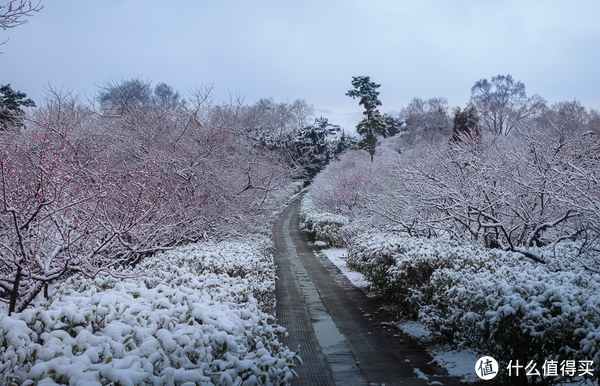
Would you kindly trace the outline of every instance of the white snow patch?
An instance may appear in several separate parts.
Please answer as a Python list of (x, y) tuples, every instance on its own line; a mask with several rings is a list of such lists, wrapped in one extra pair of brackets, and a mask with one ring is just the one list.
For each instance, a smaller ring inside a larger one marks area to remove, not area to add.
[(430, 380), (429, 379), (421, 370), (417, 368), (413, 368), (413, 371), (417, 374), (417, 378), (422, 379), (426, 381)]
[[(433, 358), (433, 362), (446, 370), (450, 376), (460, 377), (466, 382), (473, 382), (479, 380), (474, 370), (476, 362), (480, 356), (475, 351), (468, 349), (457, 350), (448, 345), (438, 345), (427, 350)], [(414, 321), (396, 322), (397, 327), (410, 336), (421, 341), (426, 341), (430, 340), (432, 336), (432, 332), (426, 328), (423, 324)]]
[(449, 375), (452, 376), (461, 377), (464, 382), (474, 382), (480, 380), (475, 373), (475, 365), (480, 356), (475, 351), (468, 349), (456, 350), (447, 345), (442, 345), (434, 348), (429, 348), (428, 351), (433, 358), (433, 362), (446, 369)]
[(405, 321), (401, 322), (395, 322), (394, 324), (405, 333), (416, 339), (425, 340), (429, 340), (432, 334), (432, 332), (425, 326), (421, 323), (413, 321)]
[(364, 275), (358, 272), (350, 270), (347, 266), (346, 261), (348, 254), (347, 249), (324, 249), (320, 251), (323, 252), (331, 262), (335, 264), (340, 270), (350, 281), (355, 287), (360, 288), (364, 288), (369, 287), (370, 283), (366, 279)]

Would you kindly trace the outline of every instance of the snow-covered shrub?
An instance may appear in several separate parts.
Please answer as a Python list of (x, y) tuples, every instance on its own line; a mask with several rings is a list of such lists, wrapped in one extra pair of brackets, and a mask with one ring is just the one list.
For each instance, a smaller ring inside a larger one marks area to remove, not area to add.
[(481, 258), (490, 258), (490, 253), (477, 247), (465, 245), (455, 241), (439, 239), (429, 239), (417, 238), (402, 234), (367, 232), (355, 238), (348, 247), (348, 266), (364, 274), (372, 284), (372, 289), (379, 293), (382, 297), (398, 308), (399, 312), (404, 316), (416, 317), (420, 308), (429, 303), (434, 295), (434, 288), (431, 283), (431, 276), (436, 270), (446, 267), (454, 267), (458, 269), (463, 266), (472, 264)]
[[(27, 385), (37, 384), (134, 385), (286, 385), (294, 375), (297, 354), (280, 343), (285, 329), (272, 323), (271, 316), (261, 311), (253, 293), (265, 291), (273, 284), (273, 265), (263, 258), (270, 253), (268, 240), (262, 239), (255, 243), (222, 243), (223, 252), (217, 252), (218, 244), (190, 246), (150, 257), (134, 269), (126, 271), (132, 276), (122, 279), (101, 275), (90, 279), (77, 275), (56, 286), (51, 300), (12, 316), (0, 314), (0, 378), (4, 384)], [(248, 266), (242, 267), (244, 259)]]
[(325, 242), (332, 246), (337, 247), (343, 246), (340, 236), (340, 232), (343, 227), (348, 224), (348, 220), (346, 217), (329, 213), (324, 213), (322, 214), (316, 215), (308, 220), (307, 224), (310, 224), (311, 232), (315, 234), (315, 239)]
[(344, 237), (345, 233), (341, 231), (351, 223), (348, 218), (342, 215), (321, 211), (317, 207), (314, 203), (312, 194), (310, 192), (305, 194), (301, 203), (299, 215), (304, 229), (315, 236), (316, 240), (325, 242), (332, 246), (339, 247), (345, 246)]
[(586, 272), (552, 272), (531, 262), (503, 253), (498, 260), (483, 260), (478, 264), (463, 265), (459, 271), (453, 267), (440, 269), (433, 273), (430, 282), (435, 289), (431, 304), (422, 307), (419, 312), (420, 320), (458, 345), (475, 347), (506, 363), (511, 359), (524, 358), (542, 363), (546, 360), (594, 360), (597, 375), (600, 358), (600, 275), (592, 275)]
[(485, 249), (474, 245), (443, 239), (427, 239), (389, 233), (370, 232), (355, 237), (348, 247), (348, 265), (364, 274), (371, 283), (371, 288), (384, 297), (404, 317), (416, 318), (437, 334), (438, 338), (465, 347), (469, 347), (491, 356), (505, 365), (511, 360), (529, 361), (533, 360), (541, 365), (546, 360), (594, 360), (596, 378), (599, 371), (600, 353), (600, 275), (582, 271), (573, 272), (554, 270), (558, 265), (540, 265), (516, 253)]
[(247, 241), (243, 242), (235, 241), (209, 242), (198, 244), (190, 244), (173, 251), (168, 251), (163, 254), (177, 266), (184, 267), (199, 273), (209, 272), (217, 274), (226, 274), (231, 277), (238, 277), (248, 279), (250, 288), (255, 298), (261, 303), (266, 300), (268, 293), (275, 290), (275, 267), (273, 263), (272, 254), (274, 247), (273, 241), (268, 236), (255, 234), (251, 236), (252, 242)]

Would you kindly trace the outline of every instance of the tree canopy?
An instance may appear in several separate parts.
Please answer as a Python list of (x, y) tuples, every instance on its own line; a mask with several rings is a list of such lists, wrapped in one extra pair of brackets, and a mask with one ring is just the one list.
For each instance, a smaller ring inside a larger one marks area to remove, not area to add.
[(514, 80), (511, 75), (499, 75), (491, 78), (491, 82), (486, 79), (481, 79), (475, 83), (471, 90), (471, 97), (470, 102), (476, 106), (480, 116), (480, 124), (491, 132), (496, 135), (508, 135), (523, 121), (534, 116), (542, 111), (545, 105), (545, 100), (536, 94), (528, 98), (525, 91), (525, 85), (521, 82)]

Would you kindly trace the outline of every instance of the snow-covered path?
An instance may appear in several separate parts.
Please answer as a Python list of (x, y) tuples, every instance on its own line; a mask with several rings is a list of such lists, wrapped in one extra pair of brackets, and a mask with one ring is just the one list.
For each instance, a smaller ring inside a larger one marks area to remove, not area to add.
[(279, 280), (276, 285), (277, 308), (276, 313), (279, 324), (286, 327), (290, 335), (284, 343), (291, 349), (300, 346), (300, 355), (305, 363), (298, 368), (299, 378), (295, 385), (448, 385), (460, 384), (458, 380), (443, 375), (443, 370), (428, 364), (430, 359), (421, 348), (411, 344), (411, 340), (389, 324), (389, 319), (359, 290), (354, 287), (326, 257), (315, 253), (298, 227), (298, 216), (299, 198), (283, 212), (273, 229), (276, 248), (275, 259)]

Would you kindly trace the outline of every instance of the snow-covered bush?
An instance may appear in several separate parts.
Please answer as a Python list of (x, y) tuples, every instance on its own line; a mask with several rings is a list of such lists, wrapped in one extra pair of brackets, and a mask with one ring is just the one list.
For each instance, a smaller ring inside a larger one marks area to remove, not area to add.
[(492, 356), (506, 365), (510, 360), (535, 361), (540, 364), (547, 360), (593, 360), (595, 364), (595, 377), (599, 373), (600, 352), (600, 275), (582, 271), (573, 272), (554, 270), (552, 265), (540, 265), (515, 253), (485, 249), (474, 245), (443, 239), (427, 239), (389, 233), (371, 232), (355, 237), (348, 247), (349, 254), (348, 265), (364, 274), (371, 283), (373, 289), (393, 305), (402, 317), (416, 318), (436, 333), (439, 339), (475, 349)]
[(268, 294), (275, 290), (275, 268), (272, 256), (274, 245), (272, 239), (268, 236), (254, 234), (251, 242), (238, 242), (234, 241), (212, 242), (212, 241), (199, 244), (190, 244), (172, 251), (165, 252), (162, 256), (167, 256), (170, 261), (177, 266), (188, 268), (194, 272), (202, 273), (207, 271), (216, 274), (226, 274), (231, 277), (236, 277), (248, 279), (248, 283), (254, 297), (261, 303), (265, 302)]
[(547, 360), (594, 360), (597, 375), (600, 359), (600, 275), (594, 275), (584, 272), (551, 272), (533, 263), (502, 254), (498, 260), (481, 260), (479, 264), (463, 265), (460, 270), (453, 268), (443, 268), (433, 273), (429, 282), (435, 291), (431, 303), (421, 308), (418, 315), (422, 321), (455, 343), (479, 348), (507, 364), (510, 359), (525, 358), (541, 363)]
[(12, 316), (0, 313), (0, 376), (4, 385), (60, 384), (97, 385), (111, 384), (128, 385), (286, 385), (293, 376), (298, 355), (280, 343), (285, 329), (272, 323), (271, 317), (260, 309), (253, 292), (261, 294), (271, 289), (274, 278), (274, 271), (269, 249), (272, 244), (261, 235), (256, 242), (194, 245), (149, 257), (137, 267), (126, 272), (130, 277), (121, 279), (103, 275), (90, 279), (77, 275), (56, 286), (50, 300)]
[(349, 239), (356, 232), (349, 219), (342, 215), (319, 211), (313, 200), (313, 196), (310, 192), (305, 194), (301, 203), (299, 215), (302, 222), (302, 226), (305, 230), (314, 235), (316, 240), (325, 242), (332, 246), (339, 247), (344, 247)]
[(442, 268), (449, 267), (459, 270), (464, 266), (474, 264), (481, 259), (487, 259), (496, 258), (493, 253), (474, 246), (464, 245), (455, 241), (439, 239), (427, 239), (411, 237), (404, 234), (382, 233), (374, 231), (365, 233), (355, 238), (348, 247), (348, 266), (364, 274), (372, 284), (372, 289), (379, 293), (382, 297), (397, 307), (399, 312), (404, 316), (416, 317), (421, 307), (430, 303), (434, 295), (434, 287), (431, 282), (431, 277), (433, 273)]

